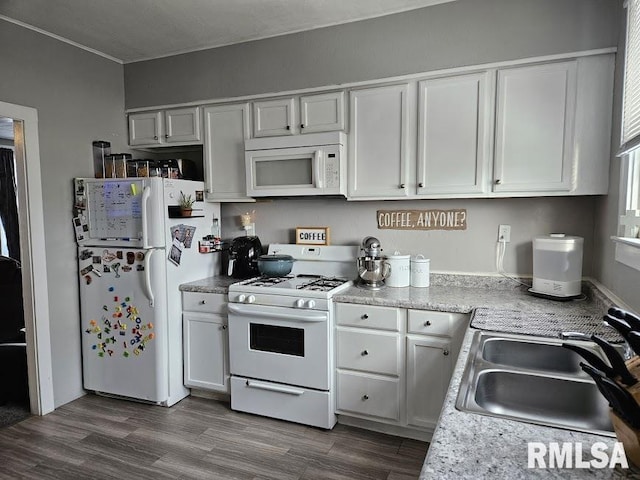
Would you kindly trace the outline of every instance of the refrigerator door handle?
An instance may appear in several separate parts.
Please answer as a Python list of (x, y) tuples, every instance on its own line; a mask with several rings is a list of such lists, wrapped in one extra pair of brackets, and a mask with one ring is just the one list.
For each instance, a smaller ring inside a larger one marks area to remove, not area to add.
[(141, 220), (142, 222), (142, 248), (149, 249), (150, 247), (148, 239), (148, 201), (151, 195), (151, 189), (149, 186), (145, 186), (142, 193), (141, 212), (142, 216)]
[(149, 306), (153, 308), (155, 299), (151, 285), (150, 259), (155, 250), (150, 249), (146, 251), (144, 262), (144, 267), (145, 271), (144, 276), (144, 290), (146, 295), (149, 300)]

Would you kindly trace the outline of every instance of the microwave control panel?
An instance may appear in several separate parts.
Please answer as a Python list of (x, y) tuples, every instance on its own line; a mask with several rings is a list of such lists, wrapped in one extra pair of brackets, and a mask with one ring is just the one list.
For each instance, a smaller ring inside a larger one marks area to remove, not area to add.
[(326, 188), (340, 188), (340, 173), (339, 160), (336, 153), (327, 153), (325, 160), (325, 176)]

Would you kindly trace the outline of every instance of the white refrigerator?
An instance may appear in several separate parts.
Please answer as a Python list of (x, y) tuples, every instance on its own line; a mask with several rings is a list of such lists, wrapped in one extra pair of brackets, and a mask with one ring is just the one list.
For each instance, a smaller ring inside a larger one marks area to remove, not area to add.
[[(74, 221), (78, 250), (82, 338), (83, 382), (87, 390), (170, 406), (187, 396), (189, 392), (183, 384), (182, 314), (180, 284), (218, 274), (219, 262), (217, 253), (199, 253), (198, 240), (210, 234), (213, 218), (220, 218), (220, 204), (204, 202), (204, 182), (149, 177), (126, 179), (74, 179), (76, 217)], [(181, 217), (178, 205), (181, 192), (197, 200), (190, 217)]]

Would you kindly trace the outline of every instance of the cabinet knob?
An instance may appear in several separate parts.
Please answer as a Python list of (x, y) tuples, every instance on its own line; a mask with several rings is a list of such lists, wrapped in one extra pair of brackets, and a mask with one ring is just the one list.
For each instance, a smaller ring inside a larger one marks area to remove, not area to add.
[(427, 321), (424, 322), (424, 326), (426, 327), (431, 326), (431, 322), (427, 320)]
[(226, 325), (222, 325), (221, 328), (223, 330), (227, 330), (228, 326)]
[(365, 320), (369, 318), (368, 314), (364, 314), (360, 317)]
[(167, 134), (165, 134), (165, 138), (168, 139), (169, 137), (169, 135)]
[(370, 353), (366, 350), (365, 350), (361, 352), (362, 357), (363, 356), (366, 356)]
[(495, 182), (496, 186), (497, 185), (501, 184), (501, 180), (500, 179), (496, 179)]
[(405, 184), (403, 183), (401, 183), (399, 187), (400, 189), (404, 189), (405, 188)]
[(201, 305), (205, 305), (206, 303), (206, 301), (204, 300), (200, 300), (199, 304)]
[(443, 351), (443, 355), (446, 356), (450, 355), (449, 354), (449, 350), (448, 349), (444, 349)]
[(365, 395), (362, 396), (362, 400), (365, 401), (369, 399), (369, 396), (365, 394)]
[(424, 183), (422, 182), (421, 182), (417, 185), (421, 188), (425, 187), (424, 186)]
[(155, 134), (153, 138), (155, 139), (153, 140), (155, 140), (159, 139), (158, 138), (157, 134), (156, 136)]
[(287, 130), (290, 130), (290, 126), (288, 124), (286, 127)]
[(300, 126), (301, 129), (304, 129), (305, 127), (304, 123), (303, 125), (302, 123)]

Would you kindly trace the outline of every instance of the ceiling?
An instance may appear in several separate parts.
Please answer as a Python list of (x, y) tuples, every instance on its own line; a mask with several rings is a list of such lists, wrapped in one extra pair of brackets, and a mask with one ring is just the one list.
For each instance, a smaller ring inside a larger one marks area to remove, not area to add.
[(455, 0), (179, 0), (1, 0), (0, 5), (0, 18), (46, 33), (119, 62), (126, 63), (269, 37), (401, 12)]

